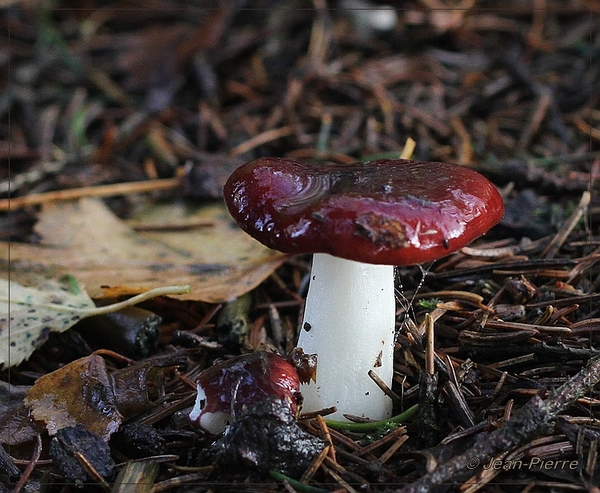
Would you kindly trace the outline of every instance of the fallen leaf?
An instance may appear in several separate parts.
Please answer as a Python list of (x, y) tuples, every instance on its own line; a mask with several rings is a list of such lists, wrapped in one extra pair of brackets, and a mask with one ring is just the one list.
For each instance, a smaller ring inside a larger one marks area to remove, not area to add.
[[(95, 305), (91, 298), (83, 291), (79, 290), (75, 280), (66, 276), (57, 279), (28, 272), (24, 275), (35, 282), (31, 285), (21, 284), (15, 280), (16, 272), (11, 269), (10, 281), (4, 278), (0, 284), (0, 365), (13, 366), (28, 358), (30, 354), (47, 340), (49, 333), (55, 331), (60, 332), (69, 328), (82, 318), (81, 310), (94, 309)], [(3, 261), (0, 265), (6, 271), (7, 265)], [(29, 282), (26, 278), (23, 282)]]
[(159, 207), (134, 221), (138, 227), (149, 222), (156, 226), (155, 216), (161, 216), (162, 225), (169, 226), (179, 220), (208, 226), (192, 228), (179, 232), (137, 232), (114, 215), (99, 199), (84, 199), (77, 201), (46, 204), (40, 214), (36, 230), (43, 239), (39, 245), (12, 243), (0, 249), (0, 259), (8, 260), (10, 251), (11, 263), (18, 261), (23, 267), (41, 265), (50, 266), (58, 272), (73, 274), (86, 288), (92, 298), (102, 297), (105, 287), (120, 288), (122, 292), (135, 293), (167, 284), (192, 284), (192, 292), (184, 298), (216, 303), (231, 300), (251, 290), (272, 273), (285, 260), (286, 255), (268, 249), (244, 233), (234, 224), (223, 203), (193, 208), (185, 206)]
[(43, 266), (24, 264), (17, 262), (8, 263), (0, 258), (0, 367), (17, 365), (27, 358), (46, 341), (50, 332), (63, 332), (80, 320), (90, 316), (113, 312), (157, 296), (182, 293), (190, 286), (168, 286), (151, 290), (122, 302), (100, 307), (96, 307), (93, 301), (72, 275), (59, 276), (53, 269), (47, 269)]
[(34, 440), (37, 435), (38, 431), (35, 425), (29, 416), (23, 404), (23, 400), (27, 392), (32, 387), (23, 385), (11, 385), (10, 383), (0, 382), (0, 443), (7, 445), (13, 446)]
[(108, 375), (103, 357), (93, 354), (72, 362), (55, 371), (38, 378), (32, 388), (28, 391), (24, 401), (34, 419), (44, 422), (50, 435), (55, 435), (58, 430), (68, 427), (82, 425), (89, 431), (101, 437), (107, 441), (112, 433), (117, 430), (122, 420), (121, 416), (117, 409), (112, 385)]

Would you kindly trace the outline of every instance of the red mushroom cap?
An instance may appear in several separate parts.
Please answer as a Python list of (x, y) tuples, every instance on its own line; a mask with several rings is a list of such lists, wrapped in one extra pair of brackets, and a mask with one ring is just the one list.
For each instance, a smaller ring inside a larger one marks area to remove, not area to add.
[(495, 186), (479, 173), (457, 164), (386, 159), (352, 164), (328, 164), (318, 165), (282, 158), (261, 158), (237, 168), (229, 178), (224, 187), (224, 196), (233, 218), (247, 233), (268, 247), (287, 253), (326, 253), (342, 258), (368, 263), (394, 265), (410, 265), (437, 259), (470, 243), (500, 221), (504, 212), (503, 200)]
[(300, 382), (295, 367), (284, 358), (274, 353), (258, 352), (238, 356), (216, 364), (200, 373), (196, 380), (198, 393), (195, 405), (190, 415), (190, 420), (196, 425), (213, 434), (219, 434), (228, 422), (232, 421), (232, 414), (244, 412), (244, 407), (258, 402), (264, 399), (278, 399), (288, 405), (291, 414), (296, 415), (299, 396)]

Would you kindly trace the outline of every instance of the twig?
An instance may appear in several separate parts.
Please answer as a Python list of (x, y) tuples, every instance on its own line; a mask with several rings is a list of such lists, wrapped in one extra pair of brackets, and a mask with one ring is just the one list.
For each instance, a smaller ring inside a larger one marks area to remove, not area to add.
[(339, 421), (325, 420), (330, 429), (336, 429), (359, 433), (366, 433), (375, 431), (379, 428), (384, 427), (388, 427), (408, 422), (411, 419), (418, 413), (419, 409), (418, 405), (413, 405), (402, 413), (386, 420), (363, 423), (345, 422)]
[(423, 438), (427, 446), (433, 446), (438, 440), (438, 432), (436, 411), (436, 407), (438, 376), (435, 370), (434, 326), (434, 323), (429, 313), (425, 315), (426, 334), (425, 361), (425, 371), (419, 375), (419, 399), (420, 411), (418, 420)]
[(86, 472), (97, 484), (103, 490), (107, 493), (111, 491), (110, 486), (106, 480), (97, 470), (94, 466), (84, 454), (77, 450), (74, 454), (79, 463)]
[(425, 317), (426, 325), (426, 348), (425, 371), (427, 374), (432, 375), (435, 373), (435, 351), (434, 322), (430, 314), (426, 313)]
[(406, 426), (401, 426), (392, 431), (381, 438), (363, 447), (355, 453), (360, 456), (370, 453), (374, 451), (378, 448), (390, 442), (394, 442), (395, 441), (403, 436), (406, 436)]
[(310, 465), (304, 472), (301, 477), (299, 481), (302, 483), (308, 483), (312, 479), (314, 475), (320, 467), (326, 456), (328, 456), (331, 448), (333, 448), (333, 444), (326, 446), (315, 458)]
[(591, 195), (589, 191), (585, 191), (582, 195), (579, 204), (569, 218), (560, 228), (556, 235), (540, 256), (544, 258), (550, 259), (554, 258), (557, 253), (577, 224), (582, 217), (583, 217), (587, 210), (591, 200)]
[(394, 406), (401, 406), (402, 402), (401, 398), (384, 382), (374, 370), (369, 370), (368, 375), (379, 388), (383, 391), (385, 395), (392, 399)]
[(180, 182), (180, 178), (167, 178), (154, 180), (135, 182), (131, 182), (76, 188), (35, 194), (19, 197), (0, 200), (0, 211), (14, 210), (20, 208), (33, 205), (38, 205), (53, 201), (66, 200), (71, 200), (86, 197), (103, 197), (156, 191), (161, 190), (171, 190), (177, 188)]
[(330, 432), (326, 422), (322, 416), (318, 414), (316, 420), (322, 432), (322, 438), (326, 441), (328, 445), (326, 448), (329, 450), (327, 455), (331, 457), (335, 462), (336, 458), (335, 453), (335, 448), (333, 444)]
[(206, 467), (200, 472), (184, 475), (174, 477), (155, 483), (150, 493), (157, 493), (174, 489), (180, 486), (192, 485), (196, 485), (201, 482), (206, 480), (206, 478), (213, 468), (213, 465)]
[(400, 490), (396, 490), (397, 493), (428, 493), (445, 484), (452, 483), (458, 484), (465, 480), (490, 459), (502, 452), (519, 447), (538, 436), (551, 431), (558, 414), (566, 409), (600, 381), (600, 357), (594, 357), (585, 368), (558, 388), (544, 401), (537, 394), (519, 410), (500, 428), (481, 439), (477, 440), (469, 451), (440, 464), (435, 470), (423, 476), (412, 484)]
[(519, 140), (518, 147), (522, 150), (526, 149), (529, 145), (534, 135), (538, 130), (552, 102), (552, 94), (550, 90), (546, 88), (542, 88), (535, 107), (530, 119), (524, 129)]
[(533, 253), (544, 246), (551, 241), (552, 236), (547, 236), (533, 241), (528, 238), (524, 238), (516, 245), (511, 245), (503, 247), (491, 248), (483, 248), (463, 247), (460, 252), (473, 257), (494, 257), (511, 256), (527, 252), (528, 253)]
[(19, 493), (24, 486), (27, 482), (37, 463), (41, 455), (42, 449), (42, 440), (40, 434), (37, 434), (35, 448), (33, 452), (32, 457), (27, 466), (12, 492), (13, 493)]
[(259, 146), (280, 138), (288, 136), (294, 133), (294, 128), (290, 126), (286, 126), (284, 127), (268, 130), (253, 137), (242, 143), (230, 150), (229, 155), (233, 157), (241, 155)]

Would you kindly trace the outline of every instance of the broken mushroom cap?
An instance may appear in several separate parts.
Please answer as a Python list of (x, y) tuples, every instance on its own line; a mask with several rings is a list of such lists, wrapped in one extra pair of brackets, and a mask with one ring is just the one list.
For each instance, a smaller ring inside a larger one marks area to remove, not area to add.
[(495, 186), (479, 173), (460, 165), (440, 162), (424, 162), (396, 159), (384, 159), (359, 163), (318, 165), (282, 158), (259, 158), (240, 167), (230, 176), (224, 188), (224, 196), (233, 218), (247, 233), (270, 248), (288, 253), (327, 253), (337, 257), (367, 263), (391, 265), (412, 265), (440, 258), (470, 243), (500, 221), (504, 212), (503, 200)]
[(235, 421), (237, 415), (243, 416), (247, 407), (266, 399), (276, 399), (288, 406), (292, 415), (296, 414), (298, 409), (300, 381), (295, 368), (284, 358), (274, 353), (258, 352), (238, 356), (216, 364), (203, 371), (196, 379), (197, 391), (196, 401), (189, 415), (190, 421), (196, 426), (214, 435), (221, 433), (226, 425)]

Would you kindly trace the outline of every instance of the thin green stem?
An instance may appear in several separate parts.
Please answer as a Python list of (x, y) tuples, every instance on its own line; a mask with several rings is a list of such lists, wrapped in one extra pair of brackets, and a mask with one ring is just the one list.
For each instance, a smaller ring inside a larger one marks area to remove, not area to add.
[(404, 412), (386, 420), (376, 421), (365, 423), (345, 422), (341, 421), (325, 420), (327, 426), (335, 429), (356, 432), (372, 432), (384, 427), (389, 427), (407, 422), (418, 413), (419, 406), (415, 404)]
[(269, 473), (270, 476), (277, 481), (282, 482), (287, 482), (291, 486), (297, 491), (303, 493), (329, 493), (329, 490), (309, 485), (293, 479), (279, 472), (274, 470), (270, 470)]
[(176, 286), (167, 286), (155, 288), (120, 302), (88, 310), (82, 310), (86, 312), (86, 317), (100, 315), (113, 312), (142, 302), (159, 296), (173, 295), (190, 293), (191, 289), (190, 285), (180, 285)]

